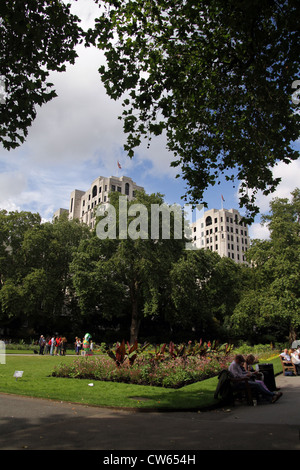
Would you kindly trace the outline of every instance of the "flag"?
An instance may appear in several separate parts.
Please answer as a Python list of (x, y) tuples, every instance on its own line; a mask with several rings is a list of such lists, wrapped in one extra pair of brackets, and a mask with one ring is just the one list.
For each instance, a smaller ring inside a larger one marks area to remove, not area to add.
[(122, 168), (118, 160), (117, 162), (118, 168), (121, 169)]
[(222, 201), (225, 202), (225, 200), (223, 196), (224, 195), (221, 195)]

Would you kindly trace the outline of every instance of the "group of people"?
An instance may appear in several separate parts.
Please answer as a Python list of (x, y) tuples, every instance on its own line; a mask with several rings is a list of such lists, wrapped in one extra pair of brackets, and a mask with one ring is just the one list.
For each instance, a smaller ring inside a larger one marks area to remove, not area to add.
[(44, 337), (44, 335), (41, 335), (38, 342), (39, 346), (39, 354), (42, 355), (46, 354), (55, 355), (63, 355), (63, 357), (66, 353), (67, 341), (66, 337), (62, 337), (58, 335), (56, 336), (52, 336)]
[(274, 391), (270, 391), (263, 381), (263, 374), (260, 372), (254, 369), (253, 364), (255, 363), (255, 359), (252, 354), (248, 355), (245, 359), (242, 354), (237, 354), (234, 359), (228, 368), (235, 381), (235, 387), (242, 390), (246, 388), (245, 381), (247, 381), (250, 387), (250, 390), (254, 392), (257, 396), (261, 396), (269, 402), (274, 403), (282, 396), (282, 392)]
[[(66, 354), (67, 342), (66, 336), (61, 337), (60, 335), (54, 336), (49, 336), (45, 338), (44, 335), (41, 335), (38, 342), (40, 355), (48, 354), (53, 355), (60, 355), (64, 356)], [(92, 337), (88, 332), (82, 340), (78, 337), (75, 338), (75, 351), (77, 355), (83, 354), (84, 355), (93, 355), (93, 344)]]
[(284, 351), (280, 354), (282, 357), (284, 361), (291, 362), (295, 365), (296, 369), (298, 375), (300, 375), (300, 348), (299, 346), (296, 350), (295, 348), (288, 350), (289, 349), (284, 349)]

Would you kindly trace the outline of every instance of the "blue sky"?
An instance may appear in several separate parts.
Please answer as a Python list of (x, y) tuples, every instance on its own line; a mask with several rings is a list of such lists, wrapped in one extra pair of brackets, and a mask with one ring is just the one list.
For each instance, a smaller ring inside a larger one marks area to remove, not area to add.
[[(38, 110), (38, 115), (30, 129), (26, 143), (14, 150), (8, 151), (0, 148), (0, 209), (39, 212), (44, 220), (51, 220), (54, 211), (61, 207), (68, 209), (70, 194), (73, 189), (87, 190), (93, 180), (99, 176), (125, 175), (130, 177), (139, 185), (144, 186), (147, 193), (159, 192), (165, 195), (165, 201), (170, 204), (174, 203), (185, 204), (181, 198), (185, 191), (186, 183), (180, 178), (176, 179), (177, 170), (170, 167), (172, 156), (166, 149), (164, 137), (153, 139), (149, 150), (146, 143), (137, 150), (136, 155), (131, 161), (122, 150), (125, 139), (122, 129), (122, 122), (117, 118), (122, 112), (121, 103), (110, 100), (106, 94), (98, 73), (98, 68), (103, 62), (103, 54), (98, 50), (78, 47), (79, 56), (74, 66), (68, 66), (65, 73), (52, 73), (50, 79), (54, 84), (58, 97)], [(225, 197), (224, 208), (238, 208), (238, 185), (221, 180), (221, 184), (206, 190), (204, 197), (210, 208), (222, 208), (221, 194)], [(289, 197), (291, 191), (300, 184), (300, 160), (289, 165), (281, 164), (273, 170), (276, 177), (281, 176), (282, 182), (273, 196)], [(80, 0), (73, 3), (74, 13), (81, 17), (85, 27), (92, 24), (98, 8), (89, 0)], [(255, 238), (264, 238), (268, 236), (267, 229), (260, 226), (260, 217), (258, 217), (250, 229), (250, 237)], [(262, 213), (267, 213), (270, 199), (259, 195), (258, 202)], [(118, 170), (117, 161), (121, 162), (122, 170)], [(296, 144), (300, 149), (300, 141)]]

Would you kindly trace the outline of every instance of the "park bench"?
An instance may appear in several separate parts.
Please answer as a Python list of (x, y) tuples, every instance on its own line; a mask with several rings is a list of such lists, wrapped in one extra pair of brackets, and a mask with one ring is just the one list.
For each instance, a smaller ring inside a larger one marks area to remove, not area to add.
[(284, 360), (282, 356), (280, 356), (281, 364), (282, 364), (283, 374), (286, 375), (290, 375), (290, 371), (291, 372), (295, 375), (297, 375), (297, 372), (295, 364), (294, 364), (290, 361)]

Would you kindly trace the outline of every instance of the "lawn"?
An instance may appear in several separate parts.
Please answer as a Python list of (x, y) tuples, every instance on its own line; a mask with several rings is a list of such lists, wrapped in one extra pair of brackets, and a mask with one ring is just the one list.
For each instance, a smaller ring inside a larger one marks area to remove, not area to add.
[[(138, 385), (82, 379), (59, 378), (51, 376), (55, 365), (59, 362), (65, 362), (74, 361), (74, 357), (68, 356), (63, 357), (34, 355), (30, 356), (8, 355), (6, 357), (6, 364), (0, 364), (0, 392), (84, 404), (107, 407), (119, 407), (145, 409), (162, 409), (192, 410), (209, 408), (218, 405), (218, 400), (213, 399), (218, 379), (215, 377), (177, 389), (170, 389), (159, 387)], [(13, 375), (16, 370), (23, 371), (22, 378), (15, 379)], [(276, 358), (273, 362), (275, 375), (280, 371)]]
[[(79, 379), (59, 378), (51, 376), (55, 363), (73, 361), (75, 357), (67, 356), (63, 357), (34, 355), (32, 356), (6, 355), (6, 364), (0, 364), (0, 392), (64, 401), (100, 406), (137, 408), (144, 409), (154, 408), (159, 409), (196, 409), (214, 405), (218, 402), (213, 397), (217, 382), (217, 377), (175, 390), (159, 387), (135, 385), (110, 382), (92, 381), (88, 379)], [(17, 369), (23, 371), (23, 378), (16, 379), (12, 376)], [(93, 386), (88, 385), (93, 382)]]

